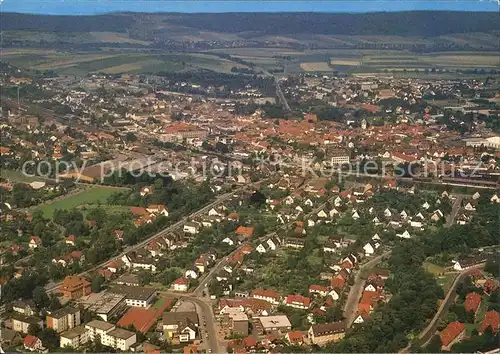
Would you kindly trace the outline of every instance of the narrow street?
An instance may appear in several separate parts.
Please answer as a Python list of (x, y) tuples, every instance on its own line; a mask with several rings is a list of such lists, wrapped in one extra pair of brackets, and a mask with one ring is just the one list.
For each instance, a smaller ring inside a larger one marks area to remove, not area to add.
[(356, 272), (354, 284), (349, 291), (348, 298), (344, 307), (344, 316), (346, 320), (346, 326), (350, 327), (355, 318), (356, 313), (358, 304), (364, 289), (365, 280), (361, 278), (362, 270), (372, 268), (382, 261), (384, 257), (390, 256), (391, 252), (392, 251), (388, 251), (372, 259), (360, 267), (360, 269)]

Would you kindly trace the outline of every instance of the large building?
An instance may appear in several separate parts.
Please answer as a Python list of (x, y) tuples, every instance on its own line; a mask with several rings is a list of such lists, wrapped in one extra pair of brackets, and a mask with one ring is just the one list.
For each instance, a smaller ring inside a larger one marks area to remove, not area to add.
[(85, 327), (88, 331), (88, 339), (93, 341), (97, 338), (99, 338), (102, 345), (108, 346), (117, 349), (124, 351), (128, 351), (131, 346), (136, 343), (136, 333), (120, 328), (116, 328), (116, 326), (110, 323), (102, 321), (97, 320), (93, 320), (86, 324)]
[(467, 139), (465, 140), (466, 146), (491, 148), (496, 150), (500, 150), (500, 136), (493, 136), (495, 137), (483, 138), (473, 138)]
[(110, 290), (114, 293), (124, 295), (127, 306), (142, 307), (147, 308), (153, 303), (156, 298), (156, 292), (154, 288), (150, 288), (135, 286), (116, 286)]
[(258, 318), (265, 333), (280, 332), (284, 333), (290, 331), (292, 326), (289, 320), (286, 315), (276, 315), (274, 316), (268, 316), (258, 317)]
[(83, 345), (87, 343), (88, 339), (88, 330), (83, 326), (78, 326), (64, 332), (60, 334), (60, 348), (78, 348)]
[(37, 317), (29, 316), (17, 313), (14, 313), (11, 318), (12, 324), (12, 329), (17, 332), (26, 333), (27, 335), (30, 324), (31, 325), (38, 325), (42, 330), (43, 328), (43, 320)]
[(314, 344), (322, 346), (330, 342), (335, 342), (341, 340), (345, 336), (345, 332), (346, 328), (344, 322), (332, 322), (334, 323), (317, 324), (311, 326), (308, 332), (308, 337), (310, 341)]
[(66, 307), (53, 312), (48, 314), (46, 318), (47, 327), (52, 329), (57, 332), (60, 333), (73, 328), (81, 324), (80, 310), (75, 308), (70, 307)]
[(59, 288), (59, 290), (63, 295), (63, 296), (67, 297), (71, 299), (77, 299), (83, 296), (91, 294), (91, 283), (83, 277), (79, 276), (67, 276), (64, 280), (62, 284)]

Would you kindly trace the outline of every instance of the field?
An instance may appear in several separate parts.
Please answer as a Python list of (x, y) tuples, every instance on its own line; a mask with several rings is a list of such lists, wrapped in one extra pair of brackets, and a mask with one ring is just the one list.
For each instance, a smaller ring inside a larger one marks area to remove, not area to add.
[(46, 179), (45, 178), (37, 176), (32, 176), (34, 177), (24, 175), (21, 171), (17, 170), (11, 170), (3, 168), (1, 168), (0, 171), (0, 177), (3, 178), (10, 180), (12, 182), (30, 183), (34, 181), (43, 181)]
[(184, 71), (206, 69), (221, 72), (230, 73), (232, 67), (247, 67), (238, 63), (209, 54), (189, 53), (166, 53), (152, 54), (148, 53), (119, 51), (112, 50), (96, 52), (70, 52), (50, 50), (41, 50), (10, 49), (0, 51), (3, 60), (25, 68), (40, 70), (52, 70), (62, 75), (74, 75), (81, 76), (91, 73), (101, 72), (111, 74), (118, 74), (127, 73), (131, 74), (151, 72), (170, 71)]
[(65, 198), (52, 202), (43, 204), (36, 208), (36, 210), (40, 210), (47, 217), (52, 218), (53, 214), (56, 209), (72, 209), (84, 204), (95, 204), (100, 203), (105, 204), (109, 196), (117, 192), (117, 188), (113, 188), (98, 186), (93, 186), (75, 194), (73, 194)]
[(428, 262), (424, 262), (423, 265), (424, 269), (428, 272), (432, 273), (433, 275), (438, 276), (445, 273), (446, 269), (442, 267), (432, 263)]
[(333, 71), (331, 67), (325, 62), (304, 62), (306, 63), (301, 63), (300, 66), (304, 71), (313, 72)]

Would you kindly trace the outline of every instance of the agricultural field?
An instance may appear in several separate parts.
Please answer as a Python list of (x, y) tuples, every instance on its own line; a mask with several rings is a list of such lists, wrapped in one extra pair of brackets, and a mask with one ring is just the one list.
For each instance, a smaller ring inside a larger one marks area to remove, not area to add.
[(6, 179), (10, 180), (12, 182), (30, 183), (36, 181), (43, 181), (46, 179), (45, 178), (37, 176), (29, 176), (22, 173), (21, 171), (17, 170), (12, 170), (4, 168), (0, 168), (0, 177)]
[(107, 200), (110, 196), (118, 191), (118, 188), (113, 188), (101, 186), (92, 186), (79, 192), (58, 200), (41, 205), (35, 209), (40, 210), (47, 218), (52, 218), (53, 214), (56, 209), (72, 209), (85, 204), (96, 204), (100, 203), (105, 204)]
[(306, 63), (301, 63), (300, 66), (304, 71), (311, 72), (322, 72), (333, 71), (331, 67), (325, 62), (304, 62)]
[(443, 289), (444, 293), (447, 293), (453, 283), (453, 282), (458, 274), (459, 273), (446, 273), (448, 274), (438, 276), (437, 278), (437, 282), (439, 286)]
[(221, 72), (230, 73), (232, 67), (246, 67), (246, 66), (214, 55), (193, 53), (194, 54), (154, 54), (133, 52), (129, 53), (121, 51), (83, 52), (69, 52), (50, 50), (25, 50), (9, 49), (0, 52), (3, 61), (14, 63), (22, 67), (43, 71), (52, 70), (62, 75), (75, 75), (80, 76), (100, 72), (111, 74), (122, 74), (127, 73), (131, 74), (151, 72), (170, 71), (184, 71), (206, 69)]

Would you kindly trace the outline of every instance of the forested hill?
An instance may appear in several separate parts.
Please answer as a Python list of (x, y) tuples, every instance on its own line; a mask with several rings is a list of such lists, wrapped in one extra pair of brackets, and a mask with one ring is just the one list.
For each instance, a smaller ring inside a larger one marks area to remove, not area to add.
[(432, 37), (455, 33), (490, 32), (498, 31), (500, 27), (500, 17), (494, 12), (413, 11), (415, 12), (385, 12), (361, 14), (323, 13), (224, 13), (184, 14), (152, 14), (124, 13), (90, 16), (58, 16), (5, 13), (1, 15), (2, 30), (31, 30), (53, 32), (83, 32), (100, 31), (125, 32), (142, 28), (152, 30), (172, 26), (188, 30), (192, 29), (217, 32), (245, 34), (248, 38), (261, 35), (284, 35), (307, 34), (338, 35), (387, 35)]
[(210, 31), (231, 33), (252, 32), (270, 35), (303, 34), (348, 35), (362, 35), (437, 36), (453, 33), (488, 32), (499, 30), (500, 23), (498, 13), (483, 12), (479, 13), (439, 11), (416, 11), (414, 12), (386, 12), (359, 14), (295, 13), (263, 13), (201, 14), (183, 15), (167, 21), (171, 23)]

